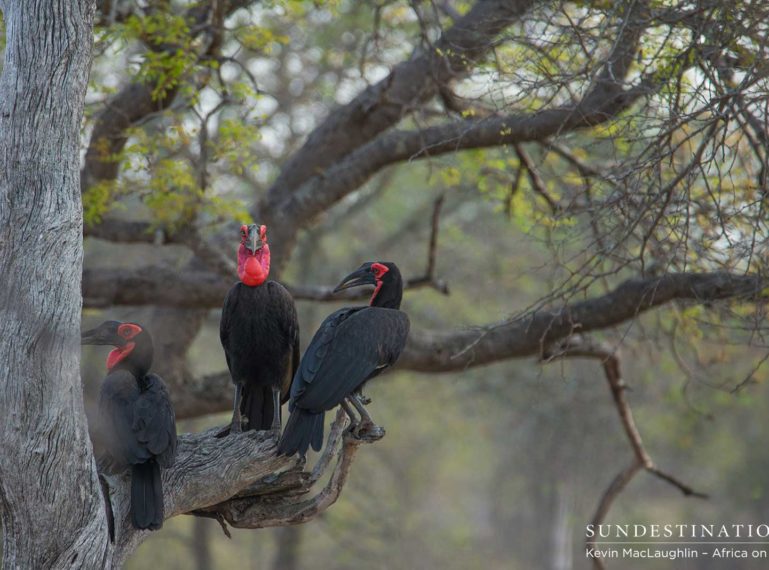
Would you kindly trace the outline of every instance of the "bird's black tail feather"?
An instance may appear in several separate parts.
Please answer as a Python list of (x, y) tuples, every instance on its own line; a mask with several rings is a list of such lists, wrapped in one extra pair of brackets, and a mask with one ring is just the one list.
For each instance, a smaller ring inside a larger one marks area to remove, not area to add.
[(297, 452), (304, 456), (311, 445), (315, 451), (320, 451), (323, 442), (324, 424), (325, 413), (313, 413), (296, 407), (291, 413), (283, 434), (278, 445), (278, 455), (292, 456)]
[(163, 494), (160, 467), (155, 460), (152, 459), (144, 463), (132, 465), (131, 474), (131, 517), (134, 528), (156, 530), (162, 527), (164, 516)]
[(248, 418), (248, 422), (245, 428), (247, 430), (271, 430), (274, 413), (273, 395), (271, 386), (252, 388), (244, 387), (242, 396), (241, 413)]
[(105, 510), (107, 521), (109, 538), (111, 543), (114, 543), (115, 533), (114, 518), (114, 514), (111, 503), (108, 483), (106, 479), (103, 475), (99, 474), (98, 476), (105, 504)]

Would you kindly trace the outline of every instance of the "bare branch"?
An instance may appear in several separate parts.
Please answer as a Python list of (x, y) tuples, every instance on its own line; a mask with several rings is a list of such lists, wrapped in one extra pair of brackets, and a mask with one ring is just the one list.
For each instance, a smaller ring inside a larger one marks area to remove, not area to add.
[(259, 210), (272, 209), (288, 193), (310, 178), (316, 176), (333, 163), (397, 123), (400, 119), (437, 94), (440, 85), (461, 76), (493, 47), (497, 35), (532, 7), (534, 0), (489, 0), (476, 2), (470, 10), (436, 42), (435, 49), (422, 53), (396, 66), (385, 79), (369, 87), (348, 104), (333, 111), (283, 167), (280, 175), (271, 188), (267, 200), (270, 206), (260, 205)]
[[(476, 148), (484, 148), (540, 140), (602, 123), (615, 117), (643, 96), (653, 93), (662, 80), (655, 76), (643, 78), (633, 88), (625, 89), (625, 79), (635, 56), (645, 23), (639, 14), (645, 3), (637, 2), (627, 11), (611, 52), (596, 74), (583, 99), (577, 104), (548, 109), (539, 112), (460, 120), (416, 131), (384, 131), (395, 125), (405, 107), (401, 104), (393, 108), (379, 104), (379, 97), (389, 89), (385, 82), (373, 86), (352, 103), (333, 113), (310, 137), (305, 145), (287, 164), (265, 199), (258, 207), (260, 217), (271, 219), (273, 227), (278, 229), (278, 258), (284, 263), (295, 243), (298, 229), (311, 223), (315, 217), (361, 186), (373, 175), (386, 166), (399, 162)], [(359, 125), (355, 113), (368, 97), (375, 97), (373, 111), (364, 115), (364, 126)], [(384, 81), (406, 80), (424, 88), (425, 70), (418, 77), (400, 76), (397, 69)], [(517, 11), (498, 13), (494, 35), (519, 15)], [(503, 7), (494, 2), (479, 2), (465, 18), (491, 8), (511, 11), (511, 5)], [(523, 13), (533, 3), (521, 2), (517, 8)], [(397, 111), (387, 120), (382, 120), (388, 109)], [(493, 44), (488, 37), (483, 45), (488, 49)], [(477, 45), (478, 38), (468, 38), (472, 45)], [(379, 117), (380, 121), (369, 124), (371, 117)], [(401, 64), (407, 66), (421, 58)], [(429, 90), (430, 99), (436, 94)]]
[[(433, 373), (482, 365), (505, 359), (541, 354), (543, 348), (574, 333), (609, 328), (634, 318), (642, 313), (675, 300), (684, 300), (701, 303), (730, 299), (752, 302), (765, 302), (767, 280), (758, 274), (743, 275), (724, 272), (707, 273), (675, 273), (654, 277), (629, 279), (607, 294), (553, 309), (542, 309), (526, 313), (492, 325), (451, 332), (435, 331), (412, 331), (406, 348), (399, 361), (399, 367)], [(86, 270), (83, 274), (83, 293), (85, 306), (132, 305), (158, 304), (179, 307), (218, 308), (232, 282), (212, 273), (188, 270), (182, 275), (167, 267), (148, 267), (141, 270), (130, 271), (119, 269)], [(343, 300), (349, 297), (331, 295), (331, 287), (313, 288), (288, 287), (297, 299), (326, 300)]]
[[(101, 268), (84, 270), (82, 284), (85, 307), (97, 308), (121, 305), (137, 306), (154, 305), (183, 308), (200, 308), (217, 309), (221, 307), (227, 292), (236, 280), (209, 271), (187, 268), (182, 271), (165, 265), (155, 265), (132, 269)], [(372, 293), (365, 289), (359, 289), (334, 293), (334, 286), (296, 286), (285, 284), (288, 290), (296, 300), (335, 302), (367, 299)], [(427, 275), (405, 280), (404, 289), (411, 290), (429, 287), (448, 295), (448, 285), (443, 281)]]
[(521, 145), (515, 144), (514, 148), (522, 166), (524, 167), (528, 175), (529, 180), (534, 191), (544, 199), (550, 208), (551, 213), (555, 214), (560, 210), (560, 206), (549, 196), (544, 183), (538, 173), (533, 163)]
[(729, 299), (763, 303), (766, 299), (766, 280), (760, 275), (740, 275), (723, 272), (707, 273), (675, 273), (652, 278), (639, 278), (627, 280), (607, 294), (554, 309), (533, 311), (495, 324), (470, 330), (447, 332), (432, 331), (428, 332), (412, 331), (407, 346), (398, 363), (399, 367), (433, 373), (451, 370), (458, 370), (506, 359), (541, 354), (543, 348), (575, 333), (609, 328), (634, 318), (644, 312), (675, 300), (685, 300), (700, 303)]

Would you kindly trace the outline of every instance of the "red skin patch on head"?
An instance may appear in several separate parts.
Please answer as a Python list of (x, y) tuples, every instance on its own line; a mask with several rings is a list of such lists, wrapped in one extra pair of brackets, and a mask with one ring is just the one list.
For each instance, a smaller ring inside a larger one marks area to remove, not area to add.
[[(109, 371), (127, 357), (132, 352), (135, 347), (135, 342), (127, 342), (124, 346), (113, 349), (108, 355), (106, 364)], [(120, 337), (128, 341), (134, 338), (142, 332), (142, 328), (136, 324), (128, 323), (123, 323), (118, 326), (117, 333)]]
[(266, 243), (254, 254), (250, 253), (245, 246), (241, 244), (238, 251), (238, 275), (241, 281), (248, 286), (258, 286), (265, 282), (269, 274), (270, 266), (270, 252), (269, 247)]
[(132, 351), (135, 347), (135, 342), (128, 342), (127, 344), (121, 347), (113, 349), (109, 354), (107, 358), (106, 365), (108, 371), (112, 370), (116, 365), (127, 357)]
[(130, 340), (137, 336), (138, 334), (142, 332), (142, 328), (140, 326), (130, 323), (123, 323), (118, 326), (117, 332), (119, 336), (126, 340)]
[(377, 280), (380, 280), (389, 270), (389, 268), (383, 264), (379, 263), (373, 263), (371, 267)]
[(370, 300), (370, 305), (373, 305), (374, 300), (378, 294), (383, 284), (382, 277), (389, 271), (388, 267), (380, 263), (373, 263), (371, 267), (376, 279), (376, 286), (374, 291)]

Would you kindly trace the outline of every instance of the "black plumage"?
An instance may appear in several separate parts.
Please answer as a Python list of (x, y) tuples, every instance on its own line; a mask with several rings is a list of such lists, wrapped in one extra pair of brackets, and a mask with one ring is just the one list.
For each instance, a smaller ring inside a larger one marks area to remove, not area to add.
[[(387, 262), (369, 262), (347, 277), (336, 291), (359, 285), (372, 284), (376, 286), (370, 306), (339, 309), (325, 319), (306, 350), (292, 384), (289, 408), (291, 415), (279, 444), (278, 453), (286, 455), (297, 453), (305, 454), (311, 445), (316, 451), (322, 448), (324, 413), (341, 404), (356, 423), (373, 425), (360, 399), (360, 391), (366, 382), (394, 364), (405, 346), (409, 330), (409, 317), (399, 309), (402, 295), (402, 280), (397, 266)], [(347, 402), (359, 410), (361, 416), (360, 422), (355, 418)]]
[[(231, 288), (225, 300), (220, 325), (220, 337), (232, 379), (241, 392), (238, 411), (248, 419), (247, 429), (266, 430), (279, 427), (280, 415), (275, 413), (275, 394), (280, 394), (280, 401), (287, 401), (291, 379), (299, 362), (299, 344), (298, 321), (293, 299), (282, 285), (272, 280), (261, 285), (252, 287), (239, 282)], [(234, 418), (232, 427), (241, 423)]]
[(138, 324), (107, 321), (95, 329), (82, 333), (82, 344), (115, 345), (107, 360), (108, 373), (101, 386), (99, 402), (97, 453), (100, 470), (112, 474), (131, 469), (131, 520), (135, 528), (154, 530), (162, 527), (164, 515), (161, 469), (173, 465), (176, 454), (177, 440), (174, 411), (167, 388), (159, 375), (148, 373), (153, 357), (153, 345), (149, 333)]
[(238, 271), (241, 281), (230, 289), (224, 303), (220, 324), (220, 337), (232, 380), (236, 387), (233, 417), (230, 431), (237, 432), (241, 430), (241, 416), (247, 419), (246, 429), (261, 430), (280, 429), (280, 404), (288, 399), (289, 387), (299, 361), (299, 327), (295, 304), (289, 292), (280, 283), (266, 280), (269, 270), (270, 258), (269, 247), (266, 242), (266, 227), (253, 224), (241, 227), (241, 242), (238, 254)]

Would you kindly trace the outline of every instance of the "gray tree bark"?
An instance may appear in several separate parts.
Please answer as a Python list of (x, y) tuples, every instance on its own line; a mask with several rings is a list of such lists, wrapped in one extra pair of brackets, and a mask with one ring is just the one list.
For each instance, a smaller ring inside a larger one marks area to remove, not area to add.
[[(106, 478), (115, 524), (115, 543), (110, 542), (104, 501), (87, 428), (79, 373), (82, 260), (83, 256), (79, 156), (80, 129), (92, 47), (93, 1), (0, 0), (8, 37), (0, 85), (0, 293), (0, 322), (4, 323), (0, 346), (0, 414), (4, 420), (0, 451), (0, 515), (2, 519), (4, 568), (109, 568), (121, 566), (150, 532), (134, 530), (129, 522), (130, 483), (127, 473)], [(163, 472), (166, 517), (193, 513), (244, 528), (292, 525), (311, 519), (335, 502), (346, 480), (355, 450), (368, 439), (343, 434), (346, 418), (339, 413), (320, 460), (312, 471), (304, 471), (296, 458), (275, 456), (276, 440), (261, 432), (248, 432), (238, 437), (217, 438), (216, 431), (181, 436), (176, 464)], [(329, 467), (332, 471), (327, 484), (313, 497), (309, 493)]]
[(91, 56), (93, 1), (54, 2), (50, 0), (13, 0), (0, 3), (8, 35), (0, 87), (0, 322), (4, 323), (0, 343), (0, 414), (3, 418), (0, 454), (0, 508), (3, 530), (3, 568), (100, 568), (109, 564), (106, 519), (84, 413), (79, 372), (79, 340), (81, 304), (80, 277), (82, 262), (82, 214), (79, 179), (79, 132)]

